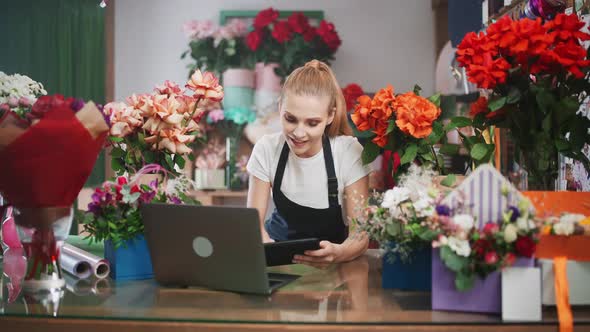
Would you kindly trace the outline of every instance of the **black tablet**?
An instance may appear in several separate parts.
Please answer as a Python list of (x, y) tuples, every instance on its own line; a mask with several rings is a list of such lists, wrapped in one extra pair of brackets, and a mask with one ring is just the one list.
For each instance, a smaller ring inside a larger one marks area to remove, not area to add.
[(320, 240), (316, 238), (309, 238), (307, 239), (292, 240), (270, 243), (265, 243), (264, 246), (267, 266), (272, 266), (293, 264), (293, 257), (298, 254), (303, 255), (306, 250), (315, 250), (320, 249)]

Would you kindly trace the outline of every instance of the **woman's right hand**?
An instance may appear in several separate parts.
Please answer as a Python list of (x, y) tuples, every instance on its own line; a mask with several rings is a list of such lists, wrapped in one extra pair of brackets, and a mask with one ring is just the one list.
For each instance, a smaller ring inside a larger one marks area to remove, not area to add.
[(265, 243), (271, 243), (276, 242), (271, 238), (270, 237), (266, 231), (263, 231), (262, 234), (262, 242)]

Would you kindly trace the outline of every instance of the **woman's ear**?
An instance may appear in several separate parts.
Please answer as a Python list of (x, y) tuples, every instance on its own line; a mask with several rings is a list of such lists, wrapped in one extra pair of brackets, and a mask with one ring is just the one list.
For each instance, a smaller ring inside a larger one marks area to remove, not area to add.
[(336, 107), (333, 107), (329, 113), (328, 122), (327, 120), (327, 125), (330, 125), (333, 121), (335, 117), (336, 111)]

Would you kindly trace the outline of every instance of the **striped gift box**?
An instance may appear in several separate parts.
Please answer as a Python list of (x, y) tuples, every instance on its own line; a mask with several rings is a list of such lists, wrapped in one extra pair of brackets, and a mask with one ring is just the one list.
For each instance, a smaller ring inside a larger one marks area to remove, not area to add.
[[(464, 205), (464, 212), (470, 214), (475, 218), (476, 224), (481, 229), (487, 222), (498, 222), (502, 220), (502, 214), (506, 209), (508, 205), (517, 205), (518, 201), (525, 198), (507, 179), (490, 164), (486, 164), (478, 167), (456, 188), (443, 199), (442, 203), (447, 205), (453, 209), (457, 208), (462, 202)], [(505, 197), (502, 193), (504, 189), (509, 193)]]

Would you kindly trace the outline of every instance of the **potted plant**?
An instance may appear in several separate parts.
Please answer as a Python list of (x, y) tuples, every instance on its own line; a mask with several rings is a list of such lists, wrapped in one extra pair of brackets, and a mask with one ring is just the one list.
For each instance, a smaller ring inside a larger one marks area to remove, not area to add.
[(88, 207), (88, 211), (84, 213), (83, 218), (84, 229), (89, 235), (90, 241), (104, 241), (104, 249), (105, 257), (111, 264), (111, 278), (118, 280), (147, 279), (153, 276), (151, 261), (146, 242), (143, 235), (144, 227), (139, 208), (141, 204), (148, 203), (189, 204), (198, 204), (198, 202), (187, 194), (192, 189), (192, 182), (185, 177), (181, 176), (165, 181), (154, 180), (148, 184), (140, 184), (141, 175), (145, 173), (162, 172), (166, 177), (169, 172), (159, 165), (153, 164), (144, 166), (135, 176), (124, 175), (119, 176), (113, 181), (107, 181), (95, 189)]

